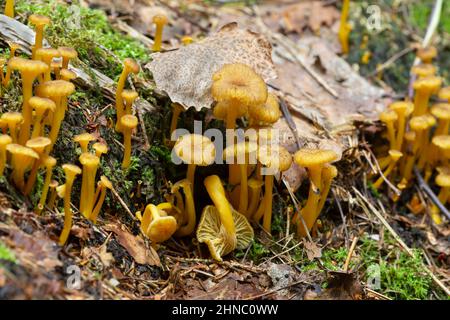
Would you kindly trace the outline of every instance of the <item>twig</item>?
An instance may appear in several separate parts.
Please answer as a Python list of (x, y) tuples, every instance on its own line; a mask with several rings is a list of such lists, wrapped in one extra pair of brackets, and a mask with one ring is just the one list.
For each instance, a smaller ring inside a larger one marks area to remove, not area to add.
[(265, 296), (270, 295), (278, 291), (290, 288), (290, 287), (303, 283), (305, 283), (310, 284), (304, 280), (299, 280), (301, 281), (294, 282), (290, 284), (283, 287), (277, 288), (264, 293), (246, 298), (242, 299), (245, 300), (252, 300), (261, 298)]
[(355, 236), (353, 239), (352, 243), (347, 256), (345, 263), (343, 267), (343, 272), (347, 273), (348, 271), (349, 264), (355, 248), (358, 240), (358, 236)]
[[(361, 202), (366, 205), (371, 211), (380, 221), (391, 234), (394, 238), (407, 253), (412, 257), (414, 257), (413, 251), (409, 248), (395, 231), (389, 224), (378, 210), (366, 199), (364, 197), (354, 186), (353, 189), (356, 194)], [(422, 261), (422, 266), (427, 274), (431, 277), (436, 284), (450, 297), (450, 289), (445, 286)]]
[(111, 190), (111, 191), (113, 194), (117, 199), (125, 210), (130, 216), (133, 220), (138, 221), (138, 220), (133, 214), (129, 208), (117, 192), (113, 187)]
[(369, 77), (373, 76), (378, 73), (388, 68), (392, 65), (393, 65), (395, 61), (414, 50), (414, 48), (412, 47), (408, 47), (398, 52), (391, 57), (378, 67), (373, 72), (369, 74)]
[(287, 106), (286, 101), (282, 98), (280, 98), (280, 102), (281, 110), (285, 118), (287, 123), (293, 134), (295, 138), (298, 150), (299, 149), (300, 149), (302, 145), (299, 137), (297, 127)]
[(450, 213), (447, 209), (441, 202), (439, 199), (424, 180), (417, 167), (414, 167), (414, 172), (417, 178), (419, 184), (419, 188), (423, 190), (429, 197), (432, 201), (446, 217), (450, 220)]
[(344, 215), (342, 207), (334, 189), (332, 187), (332, 190), (333, 196), (338, 207), (338, 209), (340, 213), (342, 221), (345, 234), (345, 243), (346, 247), (348, 247), (348, 243), (349, 235), (347, 227), (345, 215)]

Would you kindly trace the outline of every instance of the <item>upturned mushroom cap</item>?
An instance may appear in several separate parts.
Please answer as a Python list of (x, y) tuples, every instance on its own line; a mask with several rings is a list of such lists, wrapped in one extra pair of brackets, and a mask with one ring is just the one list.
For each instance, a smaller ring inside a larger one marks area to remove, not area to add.
[(137, 92), (133, 90), (129, 90), (125, 89), (126, 90), (123, 90), (121, 95), (124, 100), (129, 101), (133, 101), (138, 98), (138, 94)]
[(30, 14), (28, 21), (32, 24), (36, 26), (49, 25), (51, 22), (50, 18), (46, 16), (37, 14), (32, 14), (31, 16)]
[(39, 155), (32, 149), (28, 147), (27, 147), (17, 144), (12, 143), (6, 146), (8, 152), (9, 151), (11, 154), (19, 156), (23, 156), (30, 159), (38, 159), (39, 157)]
[(426, 116), (417, 116), (412, 118), (411, 118), (409, 122), (411, 129), (415, 131), (420, 131), (428, 129), (430, 125), (428, 124), (430, 123)]
[(436, 184), (441, 187), (446, 188), (450, 187), (450, 174), (449, 174), (445, 172), (442, 172), (438, 174), (435, 179)]
[(68, 176), (74, 176), (82, 173), (82, 169), (77, 166), (72, 164), (63, 164), (62, 167), (67, 177)]
[(267, 99), (264, 104), (259, 106), (257, 105), (248, 105), (248, 113), (251, 119), (261, 123), (268, 124), (272, 124), (279, 120), (282, 115), (280, 109), (276, 96), (271, 93), (268, 93)]
[(51, 181), (49, 185), (50, 188), (57, 188), (59, 184), (58, 181), (54, 180), (51, 180)]
[(259, 147), (258, 152), (258, 161), (263, 165), (276, 171), (281, 172), (285, 171), (289, 169), (292, 163), (292, 155), (284, 147), (276, 145), (277, 146), (269, 145), (264, 145)]
[(138, 120), (136, 116), (132, 115), (123, 115), (120, 120), (121, 124), (123, 127), (128, 129), (131, 130), (137, 127), (138, 123)]
[(178, 157), (185, 163), (190, 164), (194, 164), (200, 166), (207, 166), (213, 163), (215, 159), (216, 152), (214, 143), (207, 137), (202, 135), (194, 134), (188, 134), (179, 137), (176, 142), (174, 146), (173, 150)]
[(450, 86), (446, 86), (448, 87), (444, 87), (439, 90), (438, 95), (439, 98), (444, 100), (448, 100), (450, 103)]
[(82, 153), (79, 158), (80, 163), (84, 166), (98, 166), (99, 162), (99, 158), (95, 155), (92, 154), (88, 152), (84, 152), (86, 153)]
[(77, 51), (73, 48), (69, 47), (60, 47), (57, 49), (59, 52), (60, 56), (66, 59), (75, 59), (78, 55)]
[(412, 67), (411, 72), (419, 77), (423, 77), (432, 76), (436, 74), (437, 69), (434, 65), (427, 63), (423, 63)]
[(11, 69), (20, 71), (20, 72), (24, 73), (28, 73), (36, 75), (38, 75), (45, 72), (49, 69), (49, 66), (45, 63), (41, 61), (25, 59), (20, 57), (14, 57), (9, 60), (8, 64)]
[(95, 143), (92, 146), (94, 150), (100, 154), (104, 154), (108, 152), (108, 147), (105, 143), (99, 142)]
[(21, 113), (17, 112), (8, 112), (3, 114), (2, 113), (1, 119), (3, 119), (6, 123), (11, 124), (17, 125), (23, 121), (23, 116)]
[(423, 62), (428, 63), (426, 62), (431, 62), (431, 60), (437, 56), (437, 49), (433, 46), (428, 46), (430, 47), (421, 48), (417, 50), (417, 55)]
[(164, 25), (168, 23), (168, 19), (166, 15), (160, 14), (156, 14), (158, 15), (154, 15), (152, 19), (152, 22), (158, 25)]
[(213, 83), (211, 88), (211, 92), (214, 99), (219, 102), (233, 100), (247, 106), (254, 105), (263, 105), (267, 99), (267, 86), (263, 80), (253, 69), (246, 65), (238, 63), (233, 64), (227, 64), (225, 65), (213, 75)]
[(57, 161), (54, 157), (47, 155), (43, 160), (43, 165), (46, 167), (54, 167), (56, 165)]
[(36, 87), (36, 92), (39, 96), (48, 97), (65, 97), (69, 95), (75, 91), (75, 85), (70, 82), (63, 80), (55, 80), (53, 81), (48, 81), (41, 84)]
[(77, 74), (74, 72), (70, 70), (66, 69), (61, 69), (60, 71), (60, 75), (62, 80), (69, 81), (73, 80), (77, 78)]
[(139, 72), (140, 68), (139, 64), (134, 60), (130, 58), (126, 58), (123, 63), (125, 68), (131, 72), (135, 74), (136, 74)]
[(86, 132), (83, 133), (79, 134), (75, 136), (74, 135), (73, 141), (81, 144), (84, 143), (88, 143), (97, 139), (91, 134)]
[(298, 165), (303, 167), (320, 166), (337, 160), (339, 155), (333, 150), (327, 150), (308, 148), (302, 148), (296, 152), (294, 156), (294, 160)]
[(113, 187), (112, 183), (107, 177), (103, 175), (103, 176), (100, 177), (100, 181), (103, 186), (111, 190)]
[(34, 96), (29, 99), (29, 105), (33, 108), (38, 111), (42, 111), (43, 112), (48, 109), (52, 111), (52, 112), (55, 111), (56, 107), (55, 103), (50, 99)]
[(0, 134), (0, 146), (4, 146), (3, 147), (11, 143), (12, 143), (12, 138), (8, 135), (4, 134)]
[(387, 123), (395, 121), (399, 118), (398, 117), (397, 113), (393, 110), (386, 110), (380, 113), (380, 121)]
[(48, 146), (51, 144), (51, 140), (49, 138), (45, 137), (37, 137), (32, 139), (31, 139), (26, 142), (26, 147), (30, 148), (32, 149), (38, 153), (43, 153), (43, 152), (47, 146)]
[(434, 76), (429, 76), (418, 79), (413, 84), (413, 86), (414, 90), (432, 93), (436, 92), (440, 87), (442, 84), (442, 78)]
[(399, 160), (403, 155), (403, 153), (397, 150), (389, 150), (389, 152), (388, 152), (391, 159), (395, 162)]
[(234, 221), (236, 233), (236, 241), (237, 239), (236, 247), (234, 247), (233, 242), (228, 240), (227, 233), (220, 219), (219, 213), (216, 207), (208, 204), (204, 209), (200, 220), (198, 226), (196, 234), (198, 242), (205, 243), (208, 247), (212, 257), (218, 261), (222, 261), (222, 257), (235, 249), (245, 249), (250, 245), (254, 237), (254, 233), (253, 229), (245, 216), (241, 214), (232, 208), (233, 221)]
[(411, 114), (413, 112), (414, 108), (414, 107), (413, 103), (405, 101), (398, 101), (389, 105), (389, 109), (392, 110), (398, 114), (398, 115), (403, 114), (407, 116)]
[(49, 60), (49, 61), (56, 57), (60, 57), (60, 53), (57, 49), (51, 48), (38, 48), (40, 49), (36, 50), (36, 57), (44, 61)]
[(177, 223), (176, 219), (172, 216), (167, 216), (165, 212), (159, 209), (151, 203), (150, 206), (153, 208), (150, 210), (154, 210), (158, 212), (160, 216), (157, 218), (151, 221), (146, 232), (147, 237), (154, 243), (160, 243), (168, 240), (175, 232), (177, 228)]
[(431, 114), (437, 118), (440, 119), (445, 120), (449, 120), (450, 118), (450, 104), (446, 103), (439, 103), (434, 105), (433, 105), (431, 109)]
[(432, 142), (432, 143), (438, 147), (443, 150), (450, 150), (450, 135), (441, 135), (433, 137)]
[(435, 118), (430, 114), (426, 113), (428, 114), (423, 115), (427, 121), (429, 127), (433, 127), (436, 123), (436, 118)]

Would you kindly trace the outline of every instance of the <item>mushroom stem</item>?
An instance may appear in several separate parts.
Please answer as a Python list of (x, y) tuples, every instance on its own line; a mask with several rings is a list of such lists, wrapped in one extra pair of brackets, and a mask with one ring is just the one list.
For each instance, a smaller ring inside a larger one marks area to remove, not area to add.
[(170, 135), (174, 134), (173, 133), (177, 128), (177, 122), (179, 117), (181, 113), (184, 109), (183, 108), (180, 104), (176, 103), (173, 103), (172, 106), (173, 113), (172, 114), (170, 129)]
[(49, 134), (49, 138), (51, 139), (52, 143), (48, 148), (47, 150), (47, 154), (49, 154), (53, 148), (54, 144), (55, 144), (60, 130), (61, 124), (65, 116), (65, 113), (67, 105), (67, 99), (57, 98), (52, 98), (54, 101), (56, 105), (56, 109), (54, 114), (53, 115), (53, 119), (51, 127)]
[(390, 144), (390, 149), (394, 149), (395, 148), (396, 140), (395, 134), (394, 123), (392, 122), (387, 122), (386, 125), (387, 129), (388, 137)]
[(180, 187), (182, 186), (185, 197), (185, 208), (186, 206), (185, 216), (187, 220), (186, 224), (180, 226), (176, 233), (176, 235), (180, 237), (190, 235), (194, 231), (196, 223), (196, 216), (194, 198), (193, 200), (192, 186), (190, 182), (186, 179), (178, 182), (172, 188), (174, 193)]
[(5, 9), (4, 14), (9, 17), (12, 18), (14, 18), (14, 0), (6, 0)]
[[(320, 199), (321, 190), (322, 170), (322, 166), (310, 166), (308, 170), (310, 181), (310, 185), (308, 198), (305, 207), (301, 211), (301, 213), (309, 232), (316, 221), (318, 216), (317, 209)], [(307, 233), (302, 223), (298, 223), (298, 233), (301, 237), (305, 237)]]
[[(6, 67), (6, 73), (4, 77), (2, 79), (2, 83), (4, 87), (8, 86), (10, 79), (12, 70), (8, 63)], [(18, 46), (12, 45), (10, 47), (10, 52), (9, 57), (10, 59), (14, 57), (15, 55), (16, 49), (17, 51)], [(2, 74), (3, 76), (3, 71)]]
[(188, 164), (187, 173), (187, 178), (189, 182), (190, 182), (193, 187), (194, 184), (195, 175), (196, 165), (194, 164)]
[(47, 166), (46, 170), (46, 174), (44, 182), (44, 184), (41, 195), (40, 200), (35, 212), (38, 214), (40, 214), (45, 205), (51, 180), (52, 176), (53, 167), (51, 166)]
[(102, 206), (106, 196), (106, 187), (103, 185), (101, 185), (100, 188), (100, 195), (98, 199), (97, 203), (94, 208), (91, 214), (89, 219), (95, 224), (96, 224), (98, 215)]
[(424, 115), (426, 112), (428, 106), (428, 102), (431, 94), (420, 91), (416, 91), (416, 93), (414, 99), (414, 105), (415, 107), (413, 112), (413, 116), (417, 116)]
[(73, 183), (77, 174), (70, 172), (66, 171), (66, 180), (64, 194), (64, 226), (59, 239), (59, 244), (64, 245), (68, 238), (72, 225), (72, 212), (70, 204), (71, 204), (71, 194)]
[(129, 167), (131, 162), (131, 130), (123, 130), (124, 146), (124, 156), (122, 164), (122, 168), (125, 169)]
[[(57, 195), (56, 187), (50, 190), (50, 194), (48, 204), (48, 208), (52, 211), (55, 206)], [(42, 208), (44, 207), (43, 205)]]
[(342, 52), (346, 55), (349, 51), (349, 45), (348, 41), (350, 30), (351, 32), (351, 27), (349, 23), (347, 22), (349, 13), (349, 4), (350, 0), (344, 0), (340, 19), (340, 25), (338, 35), (339, 40), (342, 48)]
[(239, 204), (238, 211), (242, 214), (247, 217), (248, 201), (248, 190), (247, 169), (247, 165), (248, 164), (244, 163), (239, 165), (241, 176), (241, 180), (240, 191)]
[(404, 113), (400, 113), (398, 116), (398, 128), (396, 140), (394, 149), (397, 150), (401, 150), (403, 142), (403, 138), (405, 133), (406, 121), (406, 116)]
[[(251, 217), (254, 215), (256, 208), (257, 210), (259, 199), (260, 201), (261, 185), (260, 183), (259, 185), (251, 186), (250, 189), (250, 203), (247, 210), (247, 218)], [(250, 178), (249, 185), (249, 187), (252, 180)], [(257, 181), (259, 180), (254, 179)]]
[(23, 97), (22, 113), (23, 115), (23, 123), (22, 123), (19, 135), (19, 144), (24, 145), (30, 136), (30, 130), (32, 119), (32, 110), (28, 102), (32, 95), (32, 89), (34, 78), (29, 78), (25, 73), (22, 77)]
[[(442, 224), (442, 217), (441, 217), (439, 208), (435, 205), (434, 204), (430, 211), (430, 215), (435, 224), (439, 225)], [(447, 201), (450, 195), (450, 188), (446, 187), (442, 187), (438, 195), (438, 199), (444, 206)]]
[(273, 204), (272, 198), (273, 182), (274, 176), (272, 175), (266, 175), (265, 180), (265, 190), (263, 202), (264, 202), (264, 210), (263, 223), (263, 227), (267, 232), (271, 233), (272, 208), (272, 202)]
[(226, 232), (227, 238), (234, 244), (233, 249), (236, 244), (236, 231), (234, 222), (232, 214), (231, 206), (226, 197), (224, 189), (219, 177), (217, 175), (213, 175), (208, 177), (204, 180), (204, 184), (208, 193), (219, 213), (220, 219), (223, 226)]

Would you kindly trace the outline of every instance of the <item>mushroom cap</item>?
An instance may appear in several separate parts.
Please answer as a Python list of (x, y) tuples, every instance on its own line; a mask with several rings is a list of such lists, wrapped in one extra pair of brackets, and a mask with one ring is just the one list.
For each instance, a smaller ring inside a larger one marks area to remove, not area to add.
[(411, 142), (415, 141), (416, 136), (416, 132), (414, 131), (409, 131), (405, 133), (404, 137), (406, 141)]
[(215, 146), (213, 142), (207, 137), (202, 135), (196, 134), (188, 134), (179, 137), (174, 145), (173, 150), (178, 157), (185, 163), (190, 164), (194, 164), (200, 166), (207, 166), (213, 163), (215, 159), (216, 153)]
[(320, 166), (337, 160), (339, 155), (333, 150), (321, 149), (306, 148), (302, 148), (296, 152), (294, 156), (294, 160), (298, 165), (303, 167)]
[(51, 140), (49, 138), (40, 136), (42, 137), (38, 137), (28, 140), (26, 143), (26, 147), (30, 148), (37, 152), (38, 153), (42, 153), (46, 147), (50, 145), (51, 144)]
[(134, 60), (130, 58), (126, 58), (123, 63), (125, 68), (129, 70), (131, 72), (135, 74), (136, 74), (139, 72), (140, 68), (139, 64)]
[(28, 102), (31, 107), (37, 110), (46, 111), (44, 110), (50, 109), (52, 112), (55, 111), (56, 107), (56, 105), (51, 99), (34, 96), (27, 100), (30, 102)]
[(57, 49), (51, 48), (38, 48), (40, 49), (36, 50), (36, 56), (43, 60), (49, 59), (50, 60), (54, 58), (55, 57), (60, 57), (60, 53)]
[(32, 24), (36, 26), (48, 25), (51, 23), (51, 19), (49, 17), (42, 15), (36, 14), (32, 14), (31, 16), (30, 14), (28, 21)]
[(66, 176), (71, 175), (76, 175), (81, 174), (82, 170), (78, 166), (71, 164), (63, 164), (62, 167), (66, 175)]
[(69, 95), (75, 91), (75, 85), (70, 82), (63, 80), (54, 80), (52, 81), (48, 81), (41, 84), (36, 87), (36, 92), (39, 96), (50, 97), (65, 97)]
[(177, 227), (177, 223), (176, 219), (172, 216), (164, 216), (165, 214), (161, 209), (156, 208), (154, 209), (160, 211), (162, 215), (158, 218), (153, 220), (150, 224), (147, 230), (147, 236), (152, 242), (156, 243), (160, 243), (166, 241), (171, 238), (176, 231)]
[[(217, 102), (213, 109), (213, 113), (214, 117), (220, 120), (226, 120), (227, 113), (229, 107), (234, 107), (234, 106), (226, 101), (220, 101), (222, 102)], [(248, 111), (248, 107), (243, 105), (237, 108), (236, 107), (237, 112), (236, 117), (240, 117), (244, 116), (247, 112)]]
[(68, 81), (73, 80), (77, 78), (77, 74), (74, 72), (70, 70), (66, 69), (61, 69), (60, 71), (60, 75), (62, 79)]
[(4, 134), (0, 134), (0, 146), (3, 146), (4, 147), (9, 144), (12, 143), (12, 138), (8, 135)]
[(436, 74), (437, 68), (433, 65), (429, 63), (423, 63), (412, 67), (411, 72), (419, 77), (421, 77), (432, 76)]
[(109, 189), (112, 189), (113, 187), (112, 183), (106, 176), (102, 175), (100, 178), (100, 181), (102, 185)]
[(161, 25), (167, 24), (168, 20), (167, 16), (162, 14), (157, 14), (153, 16), (152, 21), (153, 23)]
[(57, 161), (55, 158), (49, 155), (47, 155), (43, 160), (43, 162), (44, 166), (49, 167), (54, 167), (56, 165)]
[(23, 116), (21, 113), (17, 112), (7, 112), (3, 114), (2, 113), (1, 119), (2, 119), (9, 124), (10, 123), (15, 123), (13, 124), (21, 123), (23, 120)]
[(429, 76), (418, 79), (413, 84), (413, 86), (414, 90), (419, 91), (429, 92), (433, 92), (437, 91), (440, 87), (442, 83), (442, 78), (435, 76)]
[(268, 94), (266, 85), (263, 79), (250, 67), (246, 65), (238, 63), (233, 64), (226, 64), (212, 76), (213, 82), (211, 89), (212, 96), (217, 102), (233, 100), (247, 106), (254, 105), (261, 105), (265, 103)]
[(276, 96), (269, 92), (266, 101), (263, 105), (248, 105), (248, 114), (253, 120), (267, 124), (272, 124), (279, 120), (282, 114)]
[(50, 188), (54, 188), (58, 187), (59, 183), (57, 182), (59, 181), (53, 180), (52, 179), (49, 185)]
[(223, 158), (226, 159), (234, 159), (240, 155), (245, 154), (249, 154), (254, 153), (256, 152), (258, 148), (258, 144), (253, 142), (250, 142), (245, 141), (234, 144), (233, 144), (227, 147), (223, 150)]
[(234, 245), (235, 241), (229, 238), (220, 218), (219, 212), (215, 206), (207, 205), (203, 210), (196, 233), (198, 242), (205, 243), (208, 247), (212, 257), (218, 261), (222, 261), (222, 257), (235, 249), (245, 249), (250, 245), (254, 237), (254, 231), (247, 219), (247, 218), (232, 208), (232, 213), (236, 234), (236, 248)]
[(77, 57), (78, 55), (77, 51), (73, 48), (69, 47), (60, 47), (56, 50), (58, 50), (61, 57), (68, 59), (73, 59)]
[(277, 145), (261, 145), (258, 150), (258, 159), (261, 164), (268, 168), (281, 172), (285, 171), (289, 169), (292, 163), (292, 155), (284, 147)]
[(380, 116), (380, 121), (387, 123), (395, 121), (399, 118), (398, 117), (397, 113), (393, 110), (386, 110), (382, 112), (381, 111), (379, 118)]
[(338, 171), (336, 167), (336, 166), (328, 164), (324, 166), (323, 171), (323, 177), (327, 179), (333, 179), (338, 175)]
[(441, 99), (448, 100), (450, 100), (450, 86), (448, 86), (440, 89), (438, 93), (438, 97)]
[(123, 90), (121, 95), (123, 99), (129, 101), (133, 101), (138, 98), (138, 94), (137, 92), (133, 90), (129, 90), (125, 89), (126, 90)]
[(33, 159), (39, 159), (39, 155), (32, 149), (31, 148), (20, 145), (19, 144), (11, 143), (12, 144), (8, 144), (6, 148), (11, 154), (16, 155), (24, 156)]
[(64, 198), (65, 190), (66, 185), (65, 184), (61, 184), (63, 185), (56, 186), (56, 191), (59, 198)]
[(398, 101), (389, 105), (389, 109), (395, 111), (398, 115), (403, 114), (407, 116), (411, 114), (413, 112), (414, 108), (414, 104), (410, 102), (406, 101)]
[(91, 152), (84, 152), (86, 153), (82, 153), (79, 158), (80, 163), (84, 166), (98, 166), (99, 162), (100, 159), (95, 155), (90, 153)]
[(120, 118), (120, 122), (122, 126), (126, 128), (131, 130), (137, 127), (138, 123), (138, 120), (136, 116), (132, 115), (125, 115)]
[(73, 141), (78, 143), (85, 142), (90, 142), (96, 140), (96, 139), (92, 134), (86, 132), (79, 134), (75, 136), (74, 135)]
[(389, 152), (388, 152), (391, 159), (395, 162), (399, 160), (403, 155), (403, 153), (397, 150), (389, 150)]
[(108, 152), (108, 147), (105, 143), (99, 142), (95, 142), (92, 147), (97, 152), (101, 152), (99, 153), (103, 154)]
[(441, 135), (437, 136), (434, 136), (432, 139), (432, 143), (441, 149), (446, 150), (450, 150), (450, 135)]
[(449, 174), (446, 172), (442, 172), (438, 174), (435, 179), (436, 184), (441, 187), (446, 188), (450, 187), (450, 174)]
[(428, 129), (430, 127), (430, 123), (429, 118), (423, 115), (421, 116), (412, 117), (409, 122), (411, 129), (415, 131), (420, 131)]
[(428, 46), (430, 47), (421, 48), (417, 50), (417, 56), (423, 61), (429, 61), (436, 57), (437, 55), (437, 51), (436, 47), (432, 46)]
[(439, 103), (434, 105), (433, 105), (431, 109), (431, 114), (437, 118), (440, 119), (445, 120), (449, 120), (450, 118), (450, 104), (446, 103)]
[(18, 57), (14, 57), (9, 60), (8, 64), (11, 69), (18, 70), (23, 73), (30, 73), (36, 75), (43, 73), (47, 71), (48, 71), (49, 67), (47, 64), (41, 61), (25, 59), (25, 58)]

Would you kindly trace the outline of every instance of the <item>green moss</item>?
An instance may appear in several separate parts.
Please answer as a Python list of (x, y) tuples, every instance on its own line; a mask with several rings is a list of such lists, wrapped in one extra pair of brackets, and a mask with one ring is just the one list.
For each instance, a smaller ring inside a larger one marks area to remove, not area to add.
[(257, 239), (253, 239), (255, 240), (251, 243), (250, 249), (240, 250), (235, 251), (235, 257), (239, 259), (243, 257), (247, 251), (248, 250), (247, 256), (247, 260), (248, 259), (255, 262), (256, 263), (261, 262), (263, 258), (267, 257), (270, 253), (270, 251), (265, 244), (261, 244)]
[[(7, 261), (15, 263), (17, 263), (16, 260), (14, 253), (0, 240), (0, 260)], [(1, 267), (1, 262), (0, 265)]]
[(53, 47), (64, 46), (70, 46), (76, 48), (82, 61), (93, 67), (114, 79), (120, 74), (122, 67), (120, 61), (128, 57), (134, 58), (143, 62), (147, 61), (149, 56), (149, 51), (144, 45), (128, 36), (124, 35), (112, 28), (108, 21), (107, 17), (103, 11), (87, 8), (79, 5), (77, 1), (73, 1), (73, 5), (70, 6), (55, 0), (19, 0), (16, 4), (16, 10), (21, 16), (22, 22), (26, 22), (28, 15), (35, 13), (46, 15), (52, 18), (52, 25), (46, 28), (46, 38)]

